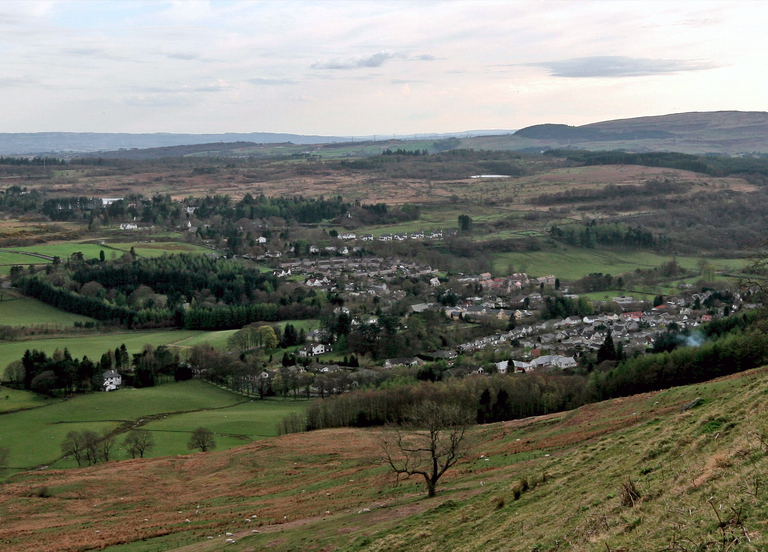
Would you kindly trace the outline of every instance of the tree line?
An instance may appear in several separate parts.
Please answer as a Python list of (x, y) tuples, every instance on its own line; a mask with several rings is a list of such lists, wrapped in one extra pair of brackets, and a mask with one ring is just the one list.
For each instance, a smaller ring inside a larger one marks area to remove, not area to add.
[(564, 228), (553, 225), (549, 231), (550, 237), (573, 246), (589, 248), (594, 248), (597, 244), (608, 246), (618, 246), (630, 248), (641, 248), (668, 249), (670, 245), (670, 239), (664, 235), (654, 236), (652, 232), (639, 226), (627, 227), (620, 223), (608, 224), (598, 224), (593, 222), (582, 226), (569, 225)]

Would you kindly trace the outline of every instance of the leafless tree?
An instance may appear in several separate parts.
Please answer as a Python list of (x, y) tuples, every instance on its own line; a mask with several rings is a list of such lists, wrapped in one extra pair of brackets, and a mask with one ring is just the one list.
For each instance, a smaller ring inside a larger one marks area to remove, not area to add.
[(143, 458), (144, 453), (154, 447), (154, 440), (152, 435), (148, 430), (142, 429), (131, 431), (126, 437), (124, 441), (124, 445), (131, 456), (131, 458)]
[(390, 427), (381, 433), (381, 443), (384, 460), (398, 476), (402, 474), (406, 476), (419, 475), (423, 476), (427, 487), (427, 497), (435, 497), (437, 481), (451, 468), (468, 454), (470, 446), (467, 431), (472, 419), (468, 411), (456, 405), (440, 403), (429, 400), (413, 406), (409, 409), (402, 424)]
[(0, 447), (0, 470), (6, 469), (8, 465), (8, 461), (10, 454), (10, 450), (5, 447)]
[(216, 446), (214, 435), (209, 429), (203, 427), (199, 427), (194, 430), (188, 444), (188, 448), (193, 449), (198, 449), (204, 452), (214, 449)]

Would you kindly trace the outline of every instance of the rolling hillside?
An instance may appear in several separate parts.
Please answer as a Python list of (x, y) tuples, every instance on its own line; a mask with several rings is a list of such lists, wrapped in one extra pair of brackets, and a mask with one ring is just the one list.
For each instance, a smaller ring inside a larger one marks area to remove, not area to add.
[(461, 551), (546, 550), (600, 551), (637, 550), (765, 550), (768, 507), (765, 480), (768, 470), (767, 411), (768, 369), (763, 368), (716, 381), (585, 406), (578, 410), (475, 428), (473, 454), (440, 482), (436, 499), (424, 499), (423, 482), (414, 479), (396, 482), (380, 461), (376, 430), (333, 430), (283, 436), (228, 451), (109, 463), (85, 469), (25, 472), (13, 476), (0, 493), (0, 541), (5, 549), (17, 551), (69, 551), (99, 549), (115, 552), (167, 550), (203, 551), (230, 550), (382, 551), (387, 550)]
[[(560, 124), (541, 124), (518, 130), (510, 139), (521, 141), (520, 145), (526, 144), (530, 148), (547, 148), (570, 147), (593, 150), (623, 149), (629, 151), (674, 151), (688, 153), (714, 153), (731, 154), (768, 152), (768, 113), (758, 112), (721, 111), (717, 112), (695, 112), (607, 121), (574, 127)], [(484, 138), (472, 139), (478, 142)]]

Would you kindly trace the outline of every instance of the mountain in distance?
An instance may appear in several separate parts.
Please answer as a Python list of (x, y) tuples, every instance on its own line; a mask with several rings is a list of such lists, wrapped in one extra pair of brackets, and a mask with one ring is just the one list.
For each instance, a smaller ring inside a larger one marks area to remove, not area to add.
[[(310, 145), (391, 139), (391, 135), (351, 136), (326, 136), (263, 132), (243, 133), (194, 134), (156, 133), (134, 134), (130, 133), (56, 132), (41, 132), (37, 133), (0, 133), (0, 155), (69, 154), (77, 154), (134, 149), (143, 149), (223, 143), (275, 144), (282, 143)], [(435, 133), (400, 136), (400, 139), (442, 139), (452, 137), (460, 137), (464, 138), (487, 135), (510, 134), (515, 130), (495, 130), (466, 131), (451, 133)]]
[(512, 138), (518, 141), (518, 147), (527, 142), (530, 148), (573, 148), (593, 150), (612, 150), (620, 149), (637, 152), (658, 151), (674, 151), (699, 154), (716, 153), (732, 155), (754, 153), (768, 153), (768, 112), (717, 111), (713, 112), (694, 112), (613, 120), (578, 126), (571, 126), (560, 124), (541, 124), (524, 128), (516, 132)]

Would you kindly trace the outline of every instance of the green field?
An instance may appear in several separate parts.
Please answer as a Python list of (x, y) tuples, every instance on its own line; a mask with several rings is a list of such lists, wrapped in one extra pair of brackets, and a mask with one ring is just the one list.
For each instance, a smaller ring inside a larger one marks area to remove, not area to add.
[[(82, 252), (85, 259), (100, 258), (100, 251), (104, 251), (107, 258), (110, 258), (110, 250), (100, 245), (71, 242), (64, 243), (48, 244), (14, 248), (8, 248), (7, 251), (28, 251), (52, 257), (60, 257), (63, 261), (69, 258), (73, 254), (77, 252)], [(31, 259), (37, 259), (33, 262), (45, 262), (44, 260), (34, 257), (28, 257)]]
[[(147, 424), (146, 428), (154, 432), (156, 446), (148, 456), (157, 456), (188, 453), (189, 434), (198, 426), (204, 426), (217, 433), (217, 449), (222, 450), (255, 440), (276, 435), (276, 423), (287, 413), (305, 407), (306, 401), (276, 400), (250, 401), (242, 396), (197, 380), (142, 389), (124, 389), (111, 393), (95, 393), (66, 400), (44, 399), (28, 393), (4, 389), (0, 390), (0, 409), (4, 408), (5, 394), (9, 395), (7, 412), (13, 404), (18, 408), (43, 405), (42, 407), (4, 414), (0, 426), (0, 446), (6, 446), (11, 452), (9, 466), (14, 469), (28, 469), (40, 465), (54, 465), (58, 467), (74, 467), (74, 460), (59, 460), (61, 443), (67, 432), (88, 429), (99, 432), (115, 430), (126, 422), (145, 420), (150, 416), (159, 418)], [(126, 453), (121, 449), (123, 434), (117, 436), (116, 458), (126, 458)]]
[(22, 390), (18, 390), (7, 387), (0, 387), (0, 413), (15, 411), (46, 405), (55, 401), (54, 399), (50, 399), (32, 392)]
[(0, 266), (5, 265), (21, 264), (25, 265), (49, 262), (44, 259), (23, 254), (19, 252), (32, 252), (52, 257), (58, 256), (64, 261), (77, 252), (82, 252), (85, 259), (92, 259), (99, 258), (102, 250), (107, 258), (120, 257), (124, 252), (129, 252), (132, 247), (139, 256), (150, 257), (155, 257), (170, 253), (210, 253), (211, 249), (187, 243), (174, 241), (163, 241), (161, 242), (108, 243), (101, 244), (69, 242), (10, 248), (6, 248), (0, 254)]
[(17, 265), (26, 267), (31, 264), (43, 264), (50, 263), (51, 261), (34, 256), (8, 250), (0, 251), (0, 275), (8, 275), (12, 266)]
[[(591, 273), (600, 273), (616, 275), (633, 271), (638, 268), (643, 269), (653, 268), (676, 258), (671, 255), (661, 255), (647, 251), (616, 251), (593, 249), (581, 249), (564, 246), (558, 246), (557, 250), (546, 250), (529, 252), (500, 253), (493, 256), (493, 271), (498, 274), (506, 274), (511, 263), (515, 272), (526, 272), (533, 276), (542, 276), (552, 274), (566, 280), (578, 279)], [(708, 259), (718, 270), (731, 270), (741, 268), (745, 262), (740, 259)], [(696, 269), (700, 257), (689, 257), (677, 256), (676, 260), (683, 268)]]
[(181, 349), (210, 341), (215, 346), (222, 346), (226, 344), (226, 338), (230, 332), (213, 332), (189, 330), (162, 330), (160, 331), (138, 331), (119, 333), (91, 334), (79, 336), (48, 338), (0, 342), (0, 369), (4, 369), (9, 362), (20, 359), (27, 349), (38, 349), (50, 355), (57, 349), (68, 348), (72, 356), (79, 358), (85, 355), (92, 359), (98, 360), (104, 352), (125, 344), (129, 354), (140, 352), (146, 343), (155, 347), (162, 345), (177, 346)]
[(217, 449), (229, 448), (260, 439), (277, 436), (277, 423), (290, 413), (305, 409), (308, 403), (304, 400), (291, 400), (269, 399), (265, 401), (256, 400), (223, 409), (202, 411), (172, 416), (147, 424), (146, 428), (154, 433), (157, 446), (152, 455), (157, 456), (177, 453), (185, 448), (189, 439), (189, 432), (202, 425), (217, 434)]
[(22, 326), (39, 325), (54, 325), (71, 326), (76, 322), (88, 322), (94, 320), (88, 317), (63, 311), (32, 298), (21, 296), (5, 291), (0, 291), (0, 325)]
[(147, 242), (125, 243), (111, 243), (105, 244), (107, 248), (123, 252), (129, 252), (133, 246), (136, 255), (143, 257), (158, 257), (164, 254), (193, 253), (203, 254), (212, 252), (211, 249), (196, 245), (182, 242), (167, 241), (165, 242)]

